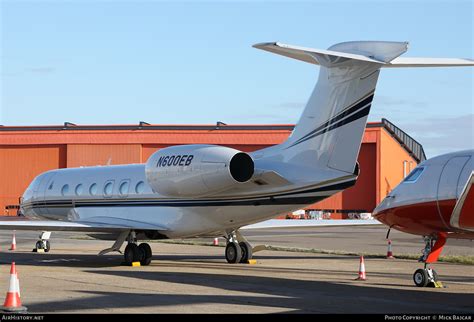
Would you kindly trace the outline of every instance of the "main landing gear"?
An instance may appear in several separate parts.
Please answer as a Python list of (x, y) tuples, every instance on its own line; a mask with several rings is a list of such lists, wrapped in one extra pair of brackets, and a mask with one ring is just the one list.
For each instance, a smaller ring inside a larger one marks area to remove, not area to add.
[(49, 252), (50, 250), (50, 244), (49, 239), (51, 235), (51, 232), (49, 232), (43, 231), (39, 236), (39, 240), (36, 242), (35, 247), (33, 250), (33, 252)]
[(429, 267), (429, 264), (433, 263), (437, 261), (444, 245), (446, 241), (446, 233), (440, 233), (436, 236), (424, 236), (425, 247), (423, 250), (423, 254), (418, 261), (424, 263), (424, 267), (422, 270), (421, 268), (416, 270), (413, 276), (413, 280), (416, 286), (421, 287), (431, 286), (434, 287), (443, 287), (439, 280), (437, 272)]
[(225, 251), (225, 256), (228, 263), (247, 263), (251, 259), (253, 254), (251, 245), (248, 242), (238, 231), (232, 231), (226, 236), (227, 243)]
[(142, 243), (137, 245), (136, 233), (132, 230), (128, 236), (127, 245), (124, 252), (124, 260), (126, 265), (132, 265), (133, 262), (139, 262), (143, 266), (149, 265), (151, 263), (152, 255), (152, 251), (150, 245), (147, 243)]

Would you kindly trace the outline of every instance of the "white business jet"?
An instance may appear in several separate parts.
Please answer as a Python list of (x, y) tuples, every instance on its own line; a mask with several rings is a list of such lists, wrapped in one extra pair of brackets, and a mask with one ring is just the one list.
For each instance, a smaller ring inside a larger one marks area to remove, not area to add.
[(137, 244), (137, 240), (186, 238), (201, 236), (224, 236), (227, 241), (225, 256), (229, 263), (245, 262), (252, 257), (252, 247), (238, 231), (240, 227), (268, 219), (312, 204), (354, 185), (359, 173), (357, 158), (381, 67), (398, 67), (473, 66), (473, 60), (464, 59), (399, 58), (408, 48), (408, 42), (359, 41), (336, 44), (327, 50), (312, 49), (276, 43), (263, 43), (253, 47), (320, 66), (319, 80), (292, 134), (284, 143), (247, 154), (228, 147), (209, 145), (187, 145), (168, 147), (155, 152), (144, 164), (74, 168), (49, 171), (37, 176), (23, 194), (20, 211), (24, 217), (0, 221), (0, 229), (99, 232), (114, 236), (115, 242), (111, 248), (103, 250), (99, 254), (120, 250), (123, 243), (128, 242), (123, 255), (128, 264), (139, 260), (143, 266), (151, 263), (152, 251), (148, 243)]

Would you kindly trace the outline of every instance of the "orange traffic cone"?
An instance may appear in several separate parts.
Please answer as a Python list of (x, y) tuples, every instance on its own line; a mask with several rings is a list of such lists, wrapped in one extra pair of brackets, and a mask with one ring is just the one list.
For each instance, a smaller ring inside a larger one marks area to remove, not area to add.
[(19, 283), (16, 271), (15, 262), (12, 262), (10, 273), (10, 280), (9, 289), (7, 293), (6, 298), (2, 310), (8, 312), (23, 312), (27, 310), (27, 308), (21, 305), (19, 290)]
[(215, 246), (219, 246), (219, 239), (218, 238), (214, 238), (213, 245)]
[(13, 251), (16, 250), (16, 243), (15, 230), (13, 233), (13, 237), (11, 247), (9, 250)]
[(388, 246), (387, 255), (387, 259), (394, 259), (394, 257), (392, 251), (391, 240), (388, 240)]
[(355, 280), (366, 280), (366, 275), (365, 268), (364, 257), (362, 256), (360, 256), (360, 260), (359, 275), (357, 279)]

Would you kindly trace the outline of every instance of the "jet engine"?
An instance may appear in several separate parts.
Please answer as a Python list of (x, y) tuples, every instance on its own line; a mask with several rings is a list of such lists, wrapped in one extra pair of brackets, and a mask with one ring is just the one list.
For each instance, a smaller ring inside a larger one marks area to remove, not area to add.
[(231, 148), (211, 145), (183, 145), (165, 148), (158, 151), (151, 155), (146, 164), (145, 169), (148, 182), (155, 192), (165, 196), (174, 197), (195, 197), (211, 195), (227, 190), (235, 186), (249, 181), (252, 177), (254, 173), (254, 163), (252, 158), (246, 153)]

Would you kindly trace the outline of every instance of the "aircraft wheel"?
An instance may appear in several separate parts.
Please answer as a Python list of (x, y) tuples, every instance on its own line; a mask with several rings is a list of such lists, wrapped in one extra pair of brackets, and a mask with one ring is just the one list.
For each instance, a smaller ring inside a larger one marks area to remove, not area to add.
[(139, 252), (140, 250), (141, 259), (140, 261), (141, 265), (146, 266), (150, 264), (151, 263), (152, 255), (152, 251), (150, 245), (147, 243), (142, 243), (138, 246)]
[(133, 243), (129, 243), (126, 247), (124, 253), (124, 258), (127, 265), (131, 265), (133, 263), (131, 262), (136, 262), (140, 261), (140, 251), (137, 245)]
[(43, 247), (43, 243), (41, 241), (37, 241), (35, 245), (35, 248), (38, 249), (42, 249)]
[(44, 250), (45, 252), (49, 252), (50, 250), (50, 244), (49, 240), (46, 240), (45, 242), (45, 246)]
[(428, 275), (426, 270), (424, 269), (417, 269), (414, 274), (413, 277), (414, 282), (416, 286), (420, 287), (424, 287), (427, 286), (428, 282)]
[(239, 244), (235, 242), (231, 242), (226, 244), (225, 256), (228, 263), (238, 263), (242, 257), (242, 252), (241, 248)]
[(251, 245), (247, 242), (240, 242), (239, 245), (241, 249), (242, 255), (240, 261), (240, 263), (247, 263), (249, 259), (252, 259), (252, 249)]

